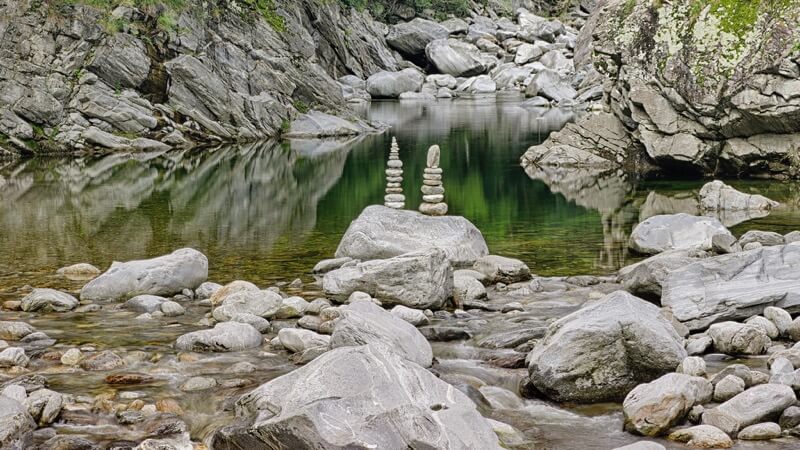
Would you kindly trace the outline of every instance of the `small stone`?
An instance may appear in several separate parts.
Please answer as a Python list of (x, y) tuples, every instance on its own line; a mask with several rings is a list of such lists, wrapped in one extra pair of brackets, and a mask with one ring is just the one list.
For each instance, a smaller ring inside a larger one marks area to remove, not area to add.
[(747, 426), (738, 433), (738, 439), (743, 440), (768, 440), (777, 438), (781, 436), (781, 427), (776, 423), (768, 422)]
[(786, 335), (787, 332), (792, 322), (791, 315), (785, 310), (779, 307), (769, 306), (764, 309), (763, 313), (764, 317), (771, 321), (777, 328), (781, 335)]
[(512, 302), (503, 306), (501, 310), (502, 313), (506, 313), (514, 311), (524, 311), (524, 308), (522, 304), (518, 302)]
[(442, 175), (440, 174), (423, 174), (423, 179), (426, 180), (430, 181), (434, 181), (440, 184), (441, 186)]
[(706, 363), (702, 358), (694, 356), (689, 356), (691, 357), (684, 358), (680, 365), (677, 367), (676, 372), (688, 375), (702, 377), (706, 376)]
[(424, 170), (424, 174), (440, 175), (444, 172), (442, 168), (438, 168), (426, 167)]
[(406, 201), (405, 200), (405, 196), (401, 194), (388, 194), (384, 196), (384, 200), (385, 202), (390, 203), (397, 202), (397, 203)]
[(678, 430), (668, 435), (668, 439), (686, 444), (690, 447), (701, 448), (732, 448), (733, 442), (727, 434), (718, 428), (710, 425), (699, 425), (692, 427)]
[(83, 360), (80, 364), (85, 370), (96, 371), (106, 371), (121, 367), (125, 365), (124, 361), (116, 354), (110, 351), (104, 351), (98, 354), (93, 355)]
[(444, 195), (423, 195), (422, 198), (423, 201), (429, 203), (439, 203), (443, 201), (444, 199)]
[(442, 186), (442, 182), (438, 180), (433, 180), (423, 179), (423, 183), (424, 185), (433, 186)]
[(198, 391), (210, 389), (217, 386), (217, 383), (215, 379), (207, 377), (199, 377), (193, 377), (184, 382), (180, 387), (181, 390), (187, 392)]
[(178, 303), (173, 301), (166, 301), (160, 305), (161, 312), (167, 317), (172, 317), (179, 316), (185, 314), (185, 308)]
[(429, 148), (427, 155), (427, 167), (432, 168), (438, 168), (440, 161), (440, 148), (438, 145), (434, 145)]
[(782, 429), (789, 429), (797, 427), (800, 423), (800, 407), (796, 406), (790, 406), (783, 411), (781, 415), (779, 420), (779, 424)]
[(170, 413), (178, 415), (183, 415), (184, 411), (176, 400), (172, 399), (162, 399), (157, 401), (155, 405), (157, 411), (165, 413)]
[(387, 163), (387, 167), (397, 169), (404, 167), (402, 161), (398, 160), (392, 160), (390, 159)]
[(720, 403), (724, 402), (745, 391), (745, 381), (734, 375), (728, 375), (717, 383), (714, 388), (713, 400)]
[(0, 368), (7, 368), (17, 366), (22, 367), (26, 367), (30, 360), (26, 354), (24, 349), (17, 347), (10, 347), (0, 352)]
[(443, 187), (437, 186), (433, 186), (423, 185), (421, 188), (421, 192), (425, 195), (443, 195), (445, 191)]
[(227, 369), (227, 373), (239, 374), (256, 372), (257, 368), (254, 364), (246, 361), (241, 362), (237, 363)]
[(420, 212), (427, 215), (438, 216), (443, 216), (447, 214), (448, 209), (448, 205), (445, 203), (433, 203), (435, 204), (427, 203), (421, 203), (419, 209)]

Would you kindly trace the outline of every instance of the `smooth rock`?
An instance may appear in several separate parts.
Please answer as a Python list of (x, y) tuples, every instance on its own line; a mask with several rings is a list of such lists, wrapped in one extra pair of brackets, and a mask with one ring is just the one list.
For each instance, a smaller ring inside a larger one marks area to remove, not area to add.
[(707, 183), (701, 188), (698, 195), (701, 209), (713, 211), (720, 211), (724, 210), (735, 211), (760, 210), (769, 210), (779, 205), (778, 203), (760, 195), (752, 195), (743, 193), (718, 180)]
[(707, 410), (702, 417), (703, 424), (715, 426), (730, 435), (734, 436), (743, 428), (753, 424), (761, 422), (768, 417), (777, 416), (784, 410), (796, 402), (796, 396), (791, 387), (775, 384), (763, 384), (752, 387), (713, 409)]
[(718, 352), (734, 355), (738, 354), (749, 355), (756, 355), (764, 353), (771, 342), (769, 338), (762, 328), (754, 325), (747, 324), (743, 324), (736, 322), (724, 322), (711, 325), (708, 330), (708, 334), (712, 340), (715, 348)]
[(689, 215), (684, 213), (678, 214), (653, 216), (638, 224), (633, 230), (629, 239), (629, 246), (632, 250), (644, 254), (654, 254), (677, 249), (688, 249), (711, 250), (711, 238), (717, 234), (731, 234), (716, 218)]
[(733, 442), (729, 436), (723, 431), (713, 426), (707, 425), (699, 425), (692, 427), (678, 430), (671, 433), (667, 438), (671, 440), (684, 443), (689, 447), (700, 448), (732, 448)]
[(757, 424), (751, 425), (743, 429), (738, 433), (737, 438), (741, 440), (768, 440), (781, 437), (781, 428), (777, 423), (771, 422), (766, 422)]
[(495, 255), (487, 255), (477, 260), (473, 266), (474, 270), (485, 275), (490, 283), (495, 283), (500, 282), (508, 284), (529, 280), (531, 276), (530, 270), (526, 264), (519, 260)]
[(623, 411), (626, 430), (648, 436), (656, 436), (662, 434), (682, 420), (694, 405), (707, 402), (711, 399), (713, 387), (705, 378), (675, 373), (671, 373), (663, 376), (649, 383), (643, 384), (638, 386), (628, 393), (623, 403)]
[(217, 321), (224, 322), (240, 314), (250, 314), (264, 318), (270, 318), (276, 315), (284, 302), (280, 295), (269, 290), (241, 290), (232, 293), (224, 298), (221, 305), (214, 309), (212, 315)]
[(283, 328), (278, 333), (278, 338), (282, 346), (288, 350), (295, 353), (301, 353), (311, 348), (320, 347), (328, 348), (330, 346), (331, 336), (322, 335), (310, 330), (297, 328)]
[(248, 324), (233, 322), (225, 322), (216, 324), (214, 328), (209, 330), (203, 330), (187, 333), (177, 338), (175, 346), (177, 350), (194, 351), (209, 351), (220, 352), (237, 351), (260, 346), (263, 341), (261, 334), (252, 326)]
[(745, 391), (745, 381), (734, 375), (728, 375), (714, 385), (713, 401), (720, 403), (724, 402)]
[(21, 300), (21, 310), (28, 312), (34, 312), (38, 311), (45, 312), (63, 312), (71, 310), (78, 306), (79, 303), (77, 299), (71, 295), (53, 289), (37, 288)]

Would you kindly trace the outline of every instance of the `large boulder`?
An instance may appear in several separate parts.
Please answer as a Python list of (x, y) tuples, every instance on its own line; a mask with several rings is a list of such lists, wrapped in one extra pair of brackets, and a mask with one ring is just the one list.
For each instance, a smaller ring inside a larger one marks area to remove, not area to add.
[(718, 180), (707, 183), (700, 189), (699, 194), (700, 205), (703, 210), (712, 211), (737, 211), (760, 210), (769, 210), (779, 205), (779, 203), (760, 195), (745, 194)]
[(25, 434), (36, 429), (36, 423), (29, 413), (27, 408), (15, 399), (0, 395), (0, 448), (19, 449), (24, 448), (22, 443)]
[(487, 255), (477, 260), (473, 266), (474, 270), (485, 275), (488, 282), (493, 283), (501, 282), (507, 284), (523, 281), (531, 279), (531, 273), (527, 265), (523, 262), (517, 259), (494, 255)]
[(747, 323), (744, 324), (736, 322), (724, 322), (712, 324), (709, 328), (707, 333), (712, 339), (715, 349), (721, 353), (737, 355), (756, 355), (764, 353), (771, 343), (770, 339), (764, 329), (758, 326)]
[(245, 323), (233, 322), (217, 323), (213, 329), (201, 330), (185, 334), (177, 338), (175, 346), (178, 350), (193, 351), (205, 351), (222, 352), (237, 351), (260, 346), (263, 341), (261, 334), (251, 325)]
[(717, 427), (733, 437), (742, 429), (753, 424), (767, 421), (771, 418), (780, 416), (781, 412), (795, 403), (797, 399), (793, 390), (790, 386), (770, 383), (754, 386), (713, 409), (706, 410), (702, 416), (702, 423)]
[(241, 421), (217, 431), (212, 439), (212, 448), (304, 448), (327, 449), (361, 448), (400, 449), (409, 447), (447, 449), (475, 448), (497, 450), (501, 448), (489, 422), (481, 416), (472, 400), (422, 367), (399, 356), (384, 346), (368, 346), (338, 348), (325, 353), (303, 367), (270, 381), (240, 398), (236, 403), (235, 411)]
[(411, 68), (407, 68), (398, 72), (382, 71), (376, 73), (370, 76), (366, 82), (366, 91), (374, 98), (398, 98), (403, 92), (416, 92), (420, 90), (424, 81), (424, 76), (416, 70)]
[(342, 238), (336, 252), (336, 257), (350, 257), (354, 259), (367, 260), (388, 258), (415, 251), (426, 250), (434, 247), (442, 249), (451, 263), (455, 266), (471, 265), (479, 258), (488, 254), (488, 248), (480, 231), (468, 220), (459, 216), (448, 216), (436, 217), (423, 215), (414, 211), (400, 210), (375, 205), (368, 207), (352, 222)]
[(486, 72), (488, 68), (484, 62), (480, 57), (480, 51), (475, 45), (454, 39), (441, 39), (435, 40), (428, 44), (425, 51), (427, 58), (436, 68), (439, 72), (457, 77), (466, 77), (478, 75)]
[(438, 39), (446, 39), (450, 34), (447, 28), (435, 22), (420, 18), (416, 18), (411, 21), (394, 25), (389, 28), (389, 33), (386, 37), (386, 41), (391, 47), (408, 56), (415, 56), (424, 54), (427, 45), (432, 41)]
[(712, 237), (717, 234), (732, 235), (716, 218), (689, 215), (684, 213), (652, 216), (637, 225), (633, 230), (629, 239), (629, 247), (636, 252), (644, 254), (655, 254), (670, 250), (683, 249), (711, 250), (712, 246)]
[(560, 74), (553, 70), (545, 69), (535, 75), (526, 89), (526, 96), (532, 97), (537, 96), (541, 96), (547, 99), (557, 102), (574, 99), (578, 92), (572, 87), (568, 81), (564, 80)]
[(50, 312), (63, 312), (71, 310), (78, 306), (78, 300), (70, 294), (64, 293), (53, 289), (43, 288), (34, 289), (34, 290), (22, 299), (21, 304), (21, 310), (31, 312), (35, 311)]
[(706, 403), (711, 400), (713, 392), (713, 385), (705, 378), (676, 373), (669, 373), (649, 383), (640, 385), (630, 391), (623, 402), (623, 411), (626, 430), (648, 436), (656, 436), (662, 434), (682, 420), (694, 405)]
[(323, 286), (326, 296), (342, 301), (346, 300), (353, 292), (359, 291), (367, 293), (387, 304), (393, 305), (398, 304), (417, 309), (439, 309), (452, 294), (453, 286), (452, 269), (444, 251), (436, 248), (428, 251), (408, 253), (388, 259), (367, 261), (328, 272), (323, 279)]
[(138, 260), (120, 263), (115, 261), (106, 272), (88, 283), (81, 289), (80, 300), (101, 301), (122, 300), (139, 295), (146, 294), (162, 296), (170, 296), (180, 293), (184, 288), (193, 290), (206, 281), (208, 274), (208, 261), (205, 255), (193, 249), (184, 248), (167, 255), (145, 260)]
[(676, 319), (682, 322), (692, 330), (704, 329), (714, 322), (743, 319), (760, 313), (768, 306), (775, 306), (786, 309), (791, 313), (800, 311), (800, 245), (791, 245), (764, 247), (748, 251), (702, 259), (670, 272), (663, 284), (661, 301), (662, 305), (670, 307)]
[(331, 348), (372, 344), (384, 345), (404, 358), (414, 362), (424, 367), (429, 367), (432, 363), (433, 352), (429, 343), (416, 327), (369, 301), (359, 301), (340, 308), (341, 317), (335, 323), (330, 342)]
[(618, 280), (626, 290), (637, 296), (660, 298), (662, 293), (662, 285), (671, 271), (681, 268), (696, 261), (698, 259), (692, 255), (697, 252), (690, 250), (672, 250), (657, 254), (646, 259), (620, 269), (618, 273)]
[(239, 290), (225, 297), (220, 306), (216, 307), (213, 311), (213, 316), (216, 320), (221, 322), (228, 321), (232, 318), (240, 314), (250, 314), (264, 318), (271, 318), (278, 312), (282, 305), (283, 300), (281, 296), (275, 292), (267, 290)]
[(546, 337), (531, 351), (529, 371), (531, 384), (545, 395), (557, 401), (590, 402), (621, 401), (629, 391), (641, 383), (648, 382), (674, 370), (687, 355), (681, 338), (668, 319), (663, 316), (659, 308), (624, 291), (617, 291), (601, 299), (591, 302), (581, 309), (553, 323), (549, 328)]

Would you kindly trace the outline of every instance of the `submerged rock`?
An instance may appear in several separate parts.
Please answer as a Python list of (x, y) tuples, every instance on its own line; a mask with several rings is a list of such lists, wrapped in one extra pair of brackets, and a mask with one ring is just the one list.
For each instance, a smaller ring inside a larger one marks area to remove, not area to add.
[(263, 341), (261, 334), (252, 326), (248, 324), (235, 322), (225, 322), (216, 324), (214, 328), (209, 330), (202, 330), (188, 333), (178, 337), (175, 346), (178, 350), (197, 351), (209, 351), (220, 352), (237, 351), (260, 346)]
[(21, 304), (21, 310), (29, 312), (39, 311), (46, 312), (63, 312), (71, 310), (77, 307), (79, 302), (76, 298), (71, 295), (53, 289), (39, 288), (34, 290), (22, 299)]
[(37, 330), (32, 326), (24, 322), (18, 321), (0, 321), (0, 339), (15, 341), (19, 340), (30, 334), (35, 333)]
[(624, 291), (617, 291), (601, 299), (590, 302), (583, 308), (553, 323), (549, 328), (546, 337), (531, 351), (529, 371), (532, 384), (547, 396), (557, 401), (593, 402), (622, 400), (629, 391), (641, 383), (648, 382), (674, 370), (687, 355), (681, 338), (670, 322), (657, 307)]
[(192, 249), (184, 248), (167, 255), (147, 260), (138, 260), (121, 263), (117, 262), (113, 263), (108, 271), (86, 284), (82, 289), (80, 294), (81, 300), (102, 301), (120, 300), (144, 294), (167, 296), (178, 294), (184, 289), (195, 289), (208, 278), (208, 259), (201, 253)]
[(236, 402), (236, 414), (243, 421), (217, 431), (212, 440), (212, 448), (251, 448), (288, 446), (294, 448), (406, 448), (412, 442), (415, 447), (450, 449), (463, 448), (500, 449), (498, 440), (487, 420), (482, 417), (471, 400), (452, 386), (418, 365), (402, 358), (384, 346), (366, 346), (337, 348), (320, 356), (305, 366), (273, 380), (243, 396)]
[(644, 254), (655, 254), (670, 250), (685, 249), (712, 250), (712, 236), (719, 234), (731, 234), (717, 219), (680, 213), (680, 214), (653, 216), (638, 224), (631, 233), (628, 246), (635, 251)]
[(433, 247), (442, 249), (451, 263), (456, 266), (472, 265), (477, 259), (488, 254), (486, 243), (480, 231), (465, 218), (457, 216), (431, 217), (411, 211), (394, 209), (375, 205), (368, 207), (352, 222), (342, 238), (336, 252), (336, 258), (347, 257), (362, 260), (383, 259), (415, 251), (427, 250)]
[(0, 447), (5, 448), (22, 448), (22, 439), (25, 433), (36, 429), (36, 424), (34, 420), (28, 412), (26, 407), (18, 401), (2, 395), (0, 395)]

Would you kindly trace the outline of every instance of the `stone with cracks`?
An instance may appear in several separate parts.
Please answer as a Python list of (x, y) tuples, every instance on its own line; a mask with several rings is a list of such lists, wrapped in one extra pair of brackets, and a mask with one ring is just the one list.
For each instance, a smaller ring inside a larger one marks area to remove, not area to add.
[(778, 384), (763, 384), (752, 387), (715, 408), (704, 411), (701, 423), (714, 426), (722, 430), (730, 436), (736, 436), (740, 430), (750, 425), (762, 422), (773, 416), (777, 417), (784, 410), (796, 402), (796, 397), (792, 387)]
[(685, 249), (712, 250), (712, 236), (719, 234), (731, 234), (716, 218), (689, 215), (684, 213), (676, 214), (652, 216), (637, 225), (633, 230), (629, 239), (629, 248), (639, 253), (646, 254), (655, 254), (670, 250)]
[(682, 420), (694, 405), (706, 403), (712, 399), (713, 385), (705, 378), (676, 373), (672, 373), (663, 376), (649, 383), (643, 384), (638, 386), (628, 393), (623, 403), (623, 411), (626, 430), (648, 436), (656, 436), (662, 434)]
[(248, 324), (235, 322), (223, 322), (216, 325), (213, 329), (201, 330), (185, 334), (179, 337), (176, 342), (175, 347), (180, 350), (191, 351), (207, 351), (220, 352), (237, 351), (260, 346), (263, 341), (261, 334), (252, 326)]

